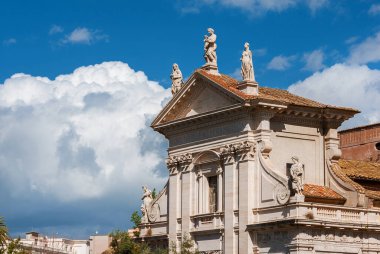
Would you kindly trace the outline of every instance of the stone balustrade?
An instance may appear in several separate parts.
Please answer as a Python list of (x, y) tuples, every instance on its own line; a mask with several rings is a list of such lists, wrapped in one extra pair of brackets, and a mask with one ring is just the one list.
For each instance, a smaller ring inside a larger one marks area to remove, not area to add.
[(216, 212), (214, 213), (201, 214), (197, 215), (191, 216), (192, 226), (190, 232), (205, 231), (216, 230), (220, 230), (224, 228), (224, 221), (223, 223), (224, 217), (224, 213), (222, 212)]
[(264, 208), (253, 209), (253, 225), (258, 224), (284, 221), (293, 221), (293, 223), (328, 226), (347, 227), (362, 227), (378, 229), (380, 225), (380, 209), (353, 208), (322, 204), (306, 203), (294, 203), (281, 206), (276, 206)]

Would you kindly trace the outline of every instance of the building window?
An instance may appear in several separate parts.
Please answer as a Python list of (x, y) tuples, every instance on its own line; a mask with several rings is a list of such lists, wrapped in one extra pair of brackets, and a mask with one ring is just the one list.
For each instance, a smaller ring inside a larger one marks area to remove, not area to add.
[(218, 210), (217, 203), (218, 185), (218, 181), (217, 176), (212, 176), (207, 178), (208, 180), (208, 204), (209, 212), (212, 213), (217, 211)]
[(379, 142), (375, 144), (376, 149), (379, 151), (380, 151), (380, 142)]

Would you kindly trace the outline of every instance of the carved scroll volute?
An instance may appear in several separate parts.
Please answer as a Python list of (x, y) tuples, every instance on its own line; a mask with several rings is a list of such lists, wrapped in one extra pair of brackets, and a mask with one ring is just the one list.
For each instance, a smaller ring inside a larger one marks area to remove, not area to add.
[(255, 143), (247, 141), (245, 141), (235, 145), (236, 149), (236, 154), (238, 162), (239, 161), (253, 159), (255, 154), (255, 150), (256, 146)]

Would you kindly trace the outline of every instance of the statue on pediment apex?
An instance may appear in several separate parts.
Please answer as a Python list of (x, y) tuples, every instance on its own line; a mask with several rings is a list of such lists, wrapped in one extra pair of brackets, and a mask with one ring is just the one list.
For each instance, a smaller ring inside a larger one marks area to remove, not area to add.
[(209, 35), (205, 35), (204, 38), (204, 57), (207, 65), (208, 64), (217, 65), (217, 59), (216, 50), (217, 46), (216, 43), (216, 39), (217, 37), (212, 28), (208, 28), (207, 32), (208, 30)]
[(179, 68), (178, 64), (174, 63), (172, 67), (172, 72), (170, 76), (170, 77), (172, 81), (172, 88), (171, 90), (173, 95), (177, 93), (181, 88), (183, 84), (183, 78), (181, 70)]

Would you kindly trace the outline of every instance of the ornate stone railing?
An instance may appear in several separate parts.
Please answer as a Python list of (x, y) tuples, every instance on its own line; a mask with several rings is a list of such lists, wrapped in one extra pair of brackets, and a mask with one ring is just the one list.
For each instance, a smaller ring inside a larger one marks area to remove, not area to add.
[(224, 220), (224, 216), (223, 212), (217, 212), (213, 213), (202, 214), (191, 216), (192, 225), (191, 232), (202, 231), (212, 230), (223, 229), (224, 225), (223, 218)]
[(303, 204), (297, 203), (295, 204), (289, 204), (281, 206), (276, 206), (264, 208), (253, 209), (253, 224), (276, 222), (288, 220), (297, 220), (298, 223), (307, 224), (321, 224), (325, 225), (328, 224), (332, 226), (335, 224), (350, 226), (355, 224), (365, 227), (380, 227), (380, 210), (376, 209), (354, 208), (320, 204), (305, 203)]

